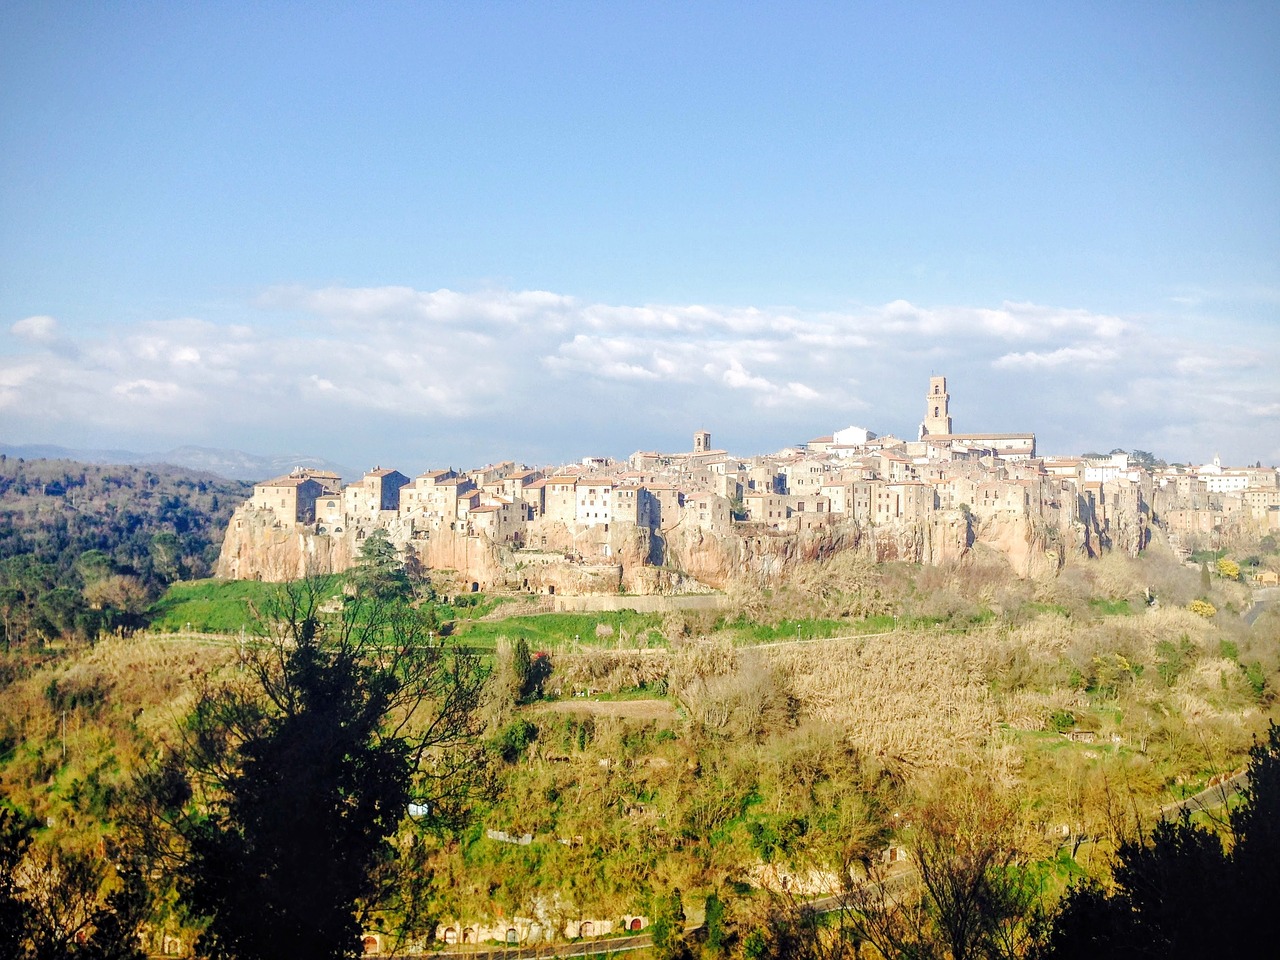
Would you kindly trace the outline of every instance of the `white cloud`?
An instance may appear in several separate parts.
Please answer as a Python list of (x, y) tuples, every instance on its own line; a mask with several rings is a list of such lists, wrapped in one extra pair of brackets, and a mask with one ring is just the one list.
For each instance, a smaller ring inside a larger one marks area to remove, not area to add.
[(1051, 368), (1066, 365), (1079, 365), (1083, 367), (1095, 367), (1111, 363), (1116, 360), (1118, 355), (1115, 349), (1094, 344), (1080, 346), (1064, 347), (1048, 352), (1031, 351), (1005, 354), (994, 361), (992, 365), (997, 368)]
[(11, 332), (20, 338), (36, 344), (48, 344), (58, 341), (58, 322), (54, 317), (46, 315), (35, 315), (16, 321), (11, 327)]
[[(575, 425), (590, 423), (621, 453), (639, 429), (655, 436), (701, 426), (745, 438), (746, 452), (821, 434), (856, 420), (879, 432), (912, 433), (923, 411), (923, 384), (932, 371), (949, 375), (958, 429), (1032, 429), (1061, 449), (1128, 444), (1156, 450), (1160, 437), (1185, 437), (1187, 432), (1159, 432), (1173, 421), (1222, 431), (1224, 420), (1257, 442), (1253, 459), (1280, 445), (1273, 414), (1280, 388), (1268, 371), (1280, 368), (1276, 337), (1266, 333), (1247, 346), (1225, 342), (1204, 318), (1127, 317), (1023, 302), (931, 307), (900, 300), (877, 306), (815, 312), (756, 307), (593, 303), (545, 291), (420, 291), (409, 288), (275, 287), (228, 324), (188, 317), (115, 328), (110, 337), (68, 336), (51, 317), (29, 317), (11, 326), (22, 357), (0, 355), (0, 406), (32, 435), (66, 423), (198, 434), (208, 442), (234, 447), (245, 430), (271, 434), (278, 448), (296, 448), (291, 435), (350, 449), (387, 449), (427, 433), (445, 449), (462, 437), (513, 436), (569, 457), (583, 454)], [(520, 456), (519, 450), (490, 449), (492, 456)]]
[(166, 403), (171, 402), (177, 398), (180, 392), (180, 388), (176, 383), (158, 381), (144, 378), (132, 380), (118, 384), (112, 389), (112, 393), (129, 401), (143, 403)]
[(39, 376), (41, 369), (39, 365), (32, 363), (5, 366), (0, 364), (0, 409), (6, 409), (16, 407), (22, 400), (27, 384), (33, 381)]

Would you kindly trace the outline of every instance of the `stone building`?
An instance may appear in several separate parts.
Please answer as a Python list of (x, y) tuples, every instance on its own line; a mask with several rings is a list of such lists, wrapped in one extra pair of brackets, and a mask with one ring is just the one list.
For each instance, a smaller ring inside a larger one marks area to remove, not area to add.
[(409, 478), (394, 469), (376, 467), (364, 475), (361, 480), (349, 485), (343, 490), (344, 510), (350, 523), (359, 525), (378, 524), (387, 519), (381, 514), (388, 513), (398, 517), (400, 505), (400, 489), (409, 482)]
[(577, 513), (576, 486), (578, 477), (573, 475), (559, 474), (548, 478), (543, 490), (544, 505), (543, 512), (544, 518), (549, 521), (571, 524), (576, 523)]
[(613, 481), (609, 479), (597, 478), (579, 478), (575, 485), (575, 521), (578, 525), (587, 527), (603, 524), (606, 529), (612, 518), (611, 509), (612, 505)]
[(944, 435), (952, 435), (952, 418), (949, 411), (949, 398), (945, 376), (934, 376), (930, 378), (928, 393), (926, 399), (926, 415), (920, 427), (920, 437)]
[(309, 524), (315, 522), (316, 500), (325, 491), (321, 483), (304, 474), (295, 473), (255, 484), (250, 504), (260, 510), (271, 510), (281, 523), (298, 523)]

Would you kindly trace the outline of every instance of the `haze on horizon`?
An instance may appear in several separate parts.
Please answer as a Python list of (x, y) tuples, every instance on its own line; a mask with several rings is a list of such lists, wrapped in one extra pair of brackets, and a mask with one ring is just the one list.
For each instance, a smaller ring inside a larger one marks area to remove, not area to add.
[(737, 454), (762, 453), (852, 424), (914, 438), (929, 373), (948, 375), (957, 431), (1035, 430), (1044, 453), (1142, 448), (1170, 460), (1280, 463), (1280, 8), (1273, 3), (1028, 5), (1024, 4), (639, 4), (93, 5), (18, 1), (0, 8), (0, 441), (157, 450), (188, 443), (266, 453), (302, 450), (356, 466), (470, 465), (507, 457), (538, 464), (644, 449), (684, 449), (695, 427)]

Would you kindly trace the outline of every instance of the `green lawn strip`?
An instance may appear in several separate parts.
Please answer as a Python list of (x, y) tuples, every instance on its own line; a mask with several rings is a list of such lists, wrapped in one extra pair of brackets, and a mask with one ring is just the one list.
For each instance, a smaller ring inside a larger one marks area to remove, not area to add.
[(552, 613), (515, 616), (495, 621), (458, 621), (454, 623), (453, 635), (457, 642), (470, 647), (491, 647), (502, 637), (512, 641), (524, 637), (534, 651), (572, 648), (575, 644), (586, 646), (630, 648), (652, 646), (666, 646), (661, 634), (661, 616), (656, 614), (644, 614), (629, 610), (583, 613)]
[[(159, 632), (236, 633), (243, 629), (252, 630), (257, 619), (254, 612), (268, 608), (279, 588), (278, 584), (256, 581), (207, 579), (174, 583), (149, 611), (152, 629)], [(341, 590), (341, 577), (325, 578), (323, 589)]]

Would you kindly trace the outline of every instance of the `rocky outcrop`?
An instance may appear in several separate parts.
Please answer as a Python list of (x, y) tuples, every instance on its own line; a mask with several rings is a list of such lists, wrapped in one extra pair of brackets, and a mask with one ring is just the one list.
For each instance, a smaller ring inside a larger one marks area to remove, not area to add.
[(996, 551), (1006, 559), (1017, 576), (1025, 578), (1038, 577), (1057, 572), (1066, 558), (1056, 531), (1044, 522), (1030, 516), (1007, 513), (996, 513), (980, 522), (974, 534), (974, 542), (982, 544)]
[[(389, 536), (426, 569), (453, 572), (462, 589), (501, 589), (562, 596), (615, 594), (672, 595), (721, 590), (743, 580), (764, 584), (780, 582), (798, 567), (853, 549), (878, 562), (896, 561), (937, 565), (961, 560), (979, 543), (1006, 557), (1016, 575), (1033, 578), (1056, 571), (1071, 549), (1093, 550), (1099, 532), (1080, 522), (1063, 531), (1028, 513), (993, 513), (982, 519), (960, 511), (945, 511), (921, 522), (874, 526), (847, 520), (786, 533), (763, 525), (741, 524), (722, 536), (697, 527), (678, 527), (661, 533), (626, 523), (575, 531), (559, 523), (537, 528), (540, 549), (520, 549), (448, 530), (424, 532), (394, 521), (388, 527)], [(342, 572), (357, 562), (365, 529), (321, 534), (313, 526), (280, 524), (273, 513), (244, 505), (236, 511), (229, 526), (216, 570), (220, 577), (282, 581), (318, 573)]]
[(316, 534), (303, 525), (280, 523), (273, 511), (256, 509), (246, 504), (236, 510), (229, 523), (215, 571), (216, 576), (229, 579), (245, 579), (282, 582), (310, 575), (339, 572), (351, 567), (355, 553), (347, 537)]

